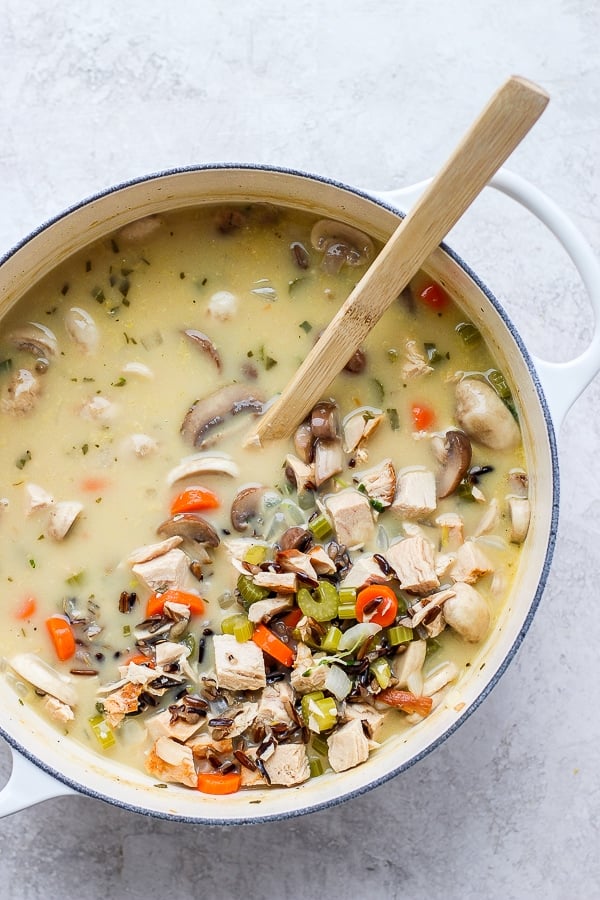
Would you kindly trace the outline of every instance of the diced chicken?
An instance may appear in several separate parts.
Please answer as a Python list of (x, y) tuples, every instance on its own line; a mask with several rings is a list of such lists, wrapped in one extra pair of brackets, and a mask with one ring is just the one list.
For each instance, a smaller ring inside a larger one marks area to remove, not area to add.
[(265, 769), (272, 785), (291, 786), (303, 783), (310, 777), (310, 771), (306, 749), (304, 744), (286, 743), (277, 745), (274, 752), (264, 763)]
[(296, 724), (294, 719), (289, 713), (293, 709), (294, 695), (292, 690), (286, 681), (266, 686), (261, 695), (257, 715), (257, 719), (269, 726), (284, 724), (289, 727)]
[(379, 426), (383, 420), (383, 415), (379, 409), (364, 407), (351, 412), (343, 421), (344, 451), (348, 453), (353, 453), (361, 444), (365, 443)]
[(146, 770), (153, 776), (164, 782), (179, 783), (193, 787), (197, 787), (197, 777), (194, 765), (192, 749), (169, 738), (160, 737), (149, 752), (145, 762)]
[(358, 549), (372, 538), (375, 526), (368, 498), (355, 489), (347, 489), (337, 494), (331, 495), (325, 500), (326, 507), (332, 518), (334, 528), (338, 542), (351, 549)]
[(364, 487), (364, 491), (371, 500), (383, 507), (389, 507), (394, 499), (396, 488), (396, 473), (391, 459), (387, 458), (376, 466), (368, 470), (353, 475), (353, 480)]
[(342, 581), (340, 586), (358, 588), (371, 584), (381, 584), (391, 580), (392, 574), (384, 574), (381, 567), (373, 555), (364, 555), (355, 559), (350, 569)]
[(41, 392), (40, 381), (27, 369), (19, 369), (12, 377), (6, 389), (6, 396), (0, 399), (0, 411), (17, 416), (25, 415), (34, 407)]
[(40, 486), (32, 483), (28, 483), (24, 486), (25, 498), (25, 515), (29, 516), (39, 510), (49, 508), (53, 506), (55, 502), (53, 496)]
[(144, 546), (136, 549), (128, 557), (126, 561), (132, 565), (146, 562), (154, 559), (177, 547), (183, 543), (183, 537), (176, 535), (159, 542)]
[(172, 589), (185, 590), (190, 581), (189, 558), (182, 550), (176, 548), (168, 551), (145, 562), (134, 564), (132, 570), (138, 579), (148, 587), (151, 591), (160, 593)]
[(74, 524), (76, 520), (84, 508), (82, 504), (76, 501), (60, 501), (52, 507), (49, 518), (47, 528), (47, 534), (55, 540), (59, 541), (64, 539)]
[(412, 340), (407, 340), (406, 345), (405, 361), (402, 366), (401, 373), (403, 379), (407, 380), (422, 376), (433, 372), (433, 367), (427, 363), (426, 358), (418, 351), (416, 341)]
[(491, 622), (490, 610), (486, 601), (479, 592), (468, 584), (463, 582), (457, 582), (454, 587), (455, 596), (447, 600), (444, 609), (444, 615), (446, 622), (466, 640), (470, 642), (477, 642), (483, 639), (488, 632)]
[(450, 571), (452, 579), (456, 582), (465, 582), (469, 584), (473, 584), (480, 578), (492, 573), (494, 570), (494, 566), (479, 545), (471, 540), (467, 541), (458, 549), (455, 562)]
[[(423, 665), (425, 661), (427, 649), (427, 642), (424, 640), (413, 640), (408, 644), (403, 652), (398, 654), (393, 658), (392, 669), (397, 681), (396, 687), (400, 689), (407, 689), (420, 696), (423, 681), (421, 673)], [(415, 676), (419, 678), (415, 686)], [(417, 690), (413, 689), (416, 685)]]
[(291, 594), (281, 595), (257, 601), (251, 604), (248, 613), (249, 620), (254, 623), (263, 622), (267, 622), (276, 615), (284, 611), (291, 609), (293, 605), (293, 598)]
[(67, 724), (74, 720), (74, 713), (70, 706), (52, 696), (46, 696), (43, 706), (52, 719), (62, 724)]
[(171, 712), (167, 709), (151, 717), (146, 722), (146, 727), (149, 735), (155, 741), (162, 737), (171, 738), (181, 742), (188, 741), (203, 725), (205, 720), (201, 719), (197, 722), (189, 722), (179, 718), (173, 723), (171, 723)]
[(94, 421), (103, 424), (110, 423), (116, 416), (118, 412), (118, 406), (100, 395), (95, 395), (81, 407), (80, 412), (81, 417), (89, 421)]
[(57, 671), (51, 666), (34, 653), (22, 653), (14, 656), (9, 659), (10, 666), (23, 678), (43, 692), (51, 695), (71, 707), (77, 706), (78, 694), (74, 687), (72, 678)]
[(337, 570), (335, 564), (321, 545), (316, 545), (308, 550), (307, 553), (315, 570), (318, 575), (327, 574), (335, 574)]
[(354, 767), (367, 760), (371, 749), (376, 745), (367, 738), (360, 719), (354, 719), (344, 724), (333, 732), (327, 740), (329, 762), (333, 770), (338, 773)]
[(396, 573), (399, 580), (401, 589), (420, 594), (425, 594), (439, 587), (439, 580), (435, 571), (435, 561), (433, 548), (430, 542), (421, 536), (417, 535), (397, 542), (391, 545), (385, 553), (385, 557)]
[(211, 726), (213, 735), (230, 739), (237, 737), (247, 730), (251, 726), (255, 719), (258, 712), (258, 703), (250, 702), (245, 702), (226, 710), (222, 715), (227, 719), (231, 719), (231, 725), (219, 725)]
[(112, 728), (117, 727), (128, 713), (136, 712), (139, 704), (139, 696), (143, 689), (142, 685), (128, 682), (116, 691), (104, 698), (102, 702), (107, 723)]
[(306, 553), (300, 551), (296, 549), (289, 549), (276, 552), (275, 561), (285, 572), (292, 572), (303, 575), (317, 584), (317, 574), (310, 556)]
[(429, 470), (413, 470), (401, 473), (398, 478), (396, 493), (391, 508), (393, 512), (407, 518), (419, 520), (429, 517), (435, 510), (437, 506), (435, 474)]
[(222, 290), (214, 293), (209, 300), (207, 310), (210, 316), (221, 321), (227, 321), (234, 317), (237, 311), (238, 301), (237, 297), (232, 293), (226, 290)]
[(520, 443), (521, 437), (518, 425), (509, 410), (492, 387), (484, 381), (473, 378), (465, 378), (456, 385), (456, 419), (470, 438), (489, 448), (497, 450), (506, 450), (514, 448)]
[(445, 513), (436, 517), (435, 522), (441, 529), (441, 547), (448, 551), (455, 551), (464, 541), (464, 523), (462, 518), (456, 513)]
[(323, 690), (327, 678), (327, 667), (324, 665), (319, 665), (314, 659), (310, 648), (302, 642), (299, 642), (297, 648), (294, 664), (290, 677), (291, 685), (296, 692), (301, 695), (314, 691)]
[(366, 727), (371, 738), (377, 740), (385, 720), (385, 714), (375, 709), (374, 707), (367, 703), (357, 702), (359, 703), (346, 703), (345, 709), (342, 718), (342, 722), (346, 722), (358, 720)]
[[(119, 667), (119, 671), (123, 679), (136, 685), (140, 685), (146, 687), (157, 678), (160, 673), (157, 669), (144, 664), (141, 665), (135, 662), (130, 662), (125, 665)], [(177, 677), (175, 673), (171, 673), (172, 677)]]
[[(190, 654), (190, 649), (184, 644), (166, 640), (167, 641), (160, 641), (155, 644), (155, 662), (157, 667), (164, 667), (176, 663), (181, 663), (187, 659)], [(187, 620), (189, 620), (189, 608), (186, 607), (188, 613)]]
[(283, 594), (292, 594), (296, 592), (297, 588), (297, 577), (294, 572), (278, 573), (267, 571), (260, 571), (252, 576), (255, 585)]
[(192, 750), (194, 757), (198, 759), (205, 759), (209, 751), (218, 754), (227, 754), (233, 752), (233, 743), (231, 738), (217, 740), (207, 733), (200, 733), (188, 739), (187, 744)]
[(314, 465), (306, 463), (293, 454), (287, 454), (285, 461), (286, 472), (290, 473), (297, 491), (298, 495), (315, 489), (315, 470)]
[(215, 658), (215, 668), (218, 686), (230, 690), (257, 690), (266, 686), (266, 674), (263, 654), (257, 645), (252, 641), (238, 642), (233, 635), (214, 635), (213, 642)]
[(454, 564), (456, 557), (455, 553), (442, 554), (438, 552), (435, 556), (435, 570), (437, 575), (440, 579), (449, 569)]
[(125, 442), (125, 447), (133, 452), (133, 454), (139, 458), (144, 458), (156, 452), (158, 445), (157, 441), (148, 435), (141, 433), (135, 433), (128, 436)]

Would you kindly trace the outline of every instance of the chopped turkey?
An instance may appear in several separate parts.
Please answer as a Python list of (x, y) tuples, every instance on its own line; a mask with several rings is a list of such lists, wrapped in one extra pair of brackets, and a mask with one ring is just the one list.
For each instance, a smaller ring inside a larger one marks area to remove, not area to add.
[(379, 426), (383, 420), (383, 415), (380, 410), (368, 407), (364, 407), (351, 413), (343, 420), (344, 452), (351, 453), (356, 451), (359, 446), (364, 443)]
[(189, 586), (191, 577), (189, 569), (189, 558), (182, 550), (175, 548), (168, 551), (145, 562), (133, 564), (132, 570), (138, 579), (146, 585), (151, 591), (159, 593), (172, 589), (186, 590)]
[(332, 733), (327, 740), (329, 762), (334, 772), (342, 772), (354, 767), (367, 760), (370, 750), (377, 745), (368, 739), (365, 733), (360, 719), (354, 719), (344, 724)]
[(385, 720), (385, 714), (375, 709), (374, 707), (367, 703), (357, 702), (359, 703), (346, 703), (344, 711), (341, 720), (343, 723), (355, 720), (359, 720), (367, 730), (372, 739), (377, 740)]
[(335, 564), (321, 545), (316, 545), (308, 550), (307, 553), (315, 570), (318, 575), (327, 574), (335, 574), (337, 570)]
[(280, 594), (275, 597), (265, 599), (257, 601), (251, 604), (248, 611), (248, 618), (252, 623), (267, 622), (276, 615), (292, 608), (293, 604), (293, 599), (291, 595)]
[(399, 580), (401, 589), (420, 594), (425, 594), (439, 587), (439, 580), (435, 571), (435, 565), (434, 552), (431, 543), (420, 535), (416, 535), (397, 542), (391, 545), (385, 554), (387, 560), (396, 573)]
[(426, 359), (417, 349), (417, 343), (413, 340), (406, 340), (406, 347), (405, 360), (403, 363), (401, 373), (403, 379), (408, 380), (428, 374), (434, 371), (433, 367), (427, 363)]
[(136, 712), (139, 705), (139, 696), (143, 689), (142, 685), (128, 682), (111, 694), (104, 698), (102, 702), (107, 723), (112, 728), (117, 727), (128, 713)]
[(381, 584), (391, 580), (392, 574), (384, 574), (381, 567), (373, 555), (364, 555), (354, 559), (352, 566), (342, 581), (339, 587), (347, 587), (360, 588), (370, 584)]
[(469, 584), (473, 584), (480, 578), (492, 573), (494, 570), (494, 566), (479, 545), (474, 542), (469, 540), (464, 543), (457, 551), (456, 559), (450, 571), (452, 579), (456, 582), (465, 582)]
[(143, 546), (133, 551), (127, 558), (127, 562), (132, 565), (147, 562), (158, 557), (179, 546), (184, 541), (181, 536), (176, 535), (159, 542)]
[(375, 528), (373, 517), (368, 499), (358, 491), (353, 489), (346, 489), (337, 494), (331, 495), (325, 500), (326, 507), (332, 518), (337, 541), (350, 549), (358, 549), (371, 539)]
[(238, 642), (234, 635), (214, 635), (213, 642), (215, 661), (215, 668), (218, 686), (230, 690), (257, 690), (266, 686), (266, 674), (263, 654), (257, 645), (252, 641)]
[(0, 398), (0, 411), (18, 416), (27, 414), (35, 405), (41, 391), (40, 382), (28, 369), (19, 369), (12, 377), (6, 389), (6, 397)]
[(477, 642), (483, 639), (488, 632), (491, 622), (491, 614), (486, 600), (475, 588), (464, 582), (457, 582), (454, 587), (455, 596), (447, 600), (444, 609), (444, 614), (447, 624), (457, 632), (466, 640), (470, 642)]
[(293, 454), (288, 454), (285, 460), (286, 472), (291, 474), (291, 479), (299, 495), (315, 489), (315, 468), (313, 464), (307, 464)]
[(75, 719), (74, 713), (70, 706), (52, 696), (49, 695), (44, 698), (43, 706), (49, 714), (51, 718), (62, 724), (67, 724)]
[(293, 713), (294, 695), (292, 690), (287, 682), (280, 682), (266, 687), (262, 693), (259, 703), (257, 719), (269, 726), (284, 724), (289, 727), (295, 725), (296, 721), (290, 713)]
[(197, 777), (194, 765), (193, 754), (191, 748), (167, 737), (161, 737), (156, 742), (146, 758), (145, 765), (148, 773), (164, 782), (179, 783), (193, 787), (197, 787)]
[(271, 785), (291, 786), (303, 783), (310, 777), (310, 771), (306, 749), (304, 744), (290, 743), (276, 745), (275, 750), (268, 760), (264, 761), (264, 766), (270, 781)]
[(171, 738), (181, 742), (188, 741), (203, 725), (205, 720), (201, 719), (196, 722), (189, 722), (178, 717), (172, 724), (172, 715), (170, 711), (166, 709), (148, 719), (146, 725), (148, 733), (153, 740), (157, 740), (162, 737)]
[(78, 701), (77, 691), (74, 687), (72, 678), (57, 671), (36, 654), (31, 652), (16, 655), (9, 659), (10, 666), (23, 678), (43, 692), (51, 695), (66, 704), (72, 707), (76, 706)]
[(118, 411), (118, 406), (100, 395), (95, 395), (81, 407), (80, 412), (81, 417), (89, 421), (94, 421), (103, 424), (108, 424), (114, 419)]
[(29, 516), (39, 510), (49, 508), (53, 506), (55, 502), (53, 496), (40, 486), (32, 483), (28, 483), (24, 485), (25, 499), (25, 515)]
[(275, 562), (286, 572), (292, 572), (303, 575), (312, 581), (317, 582), (317, 574), (310, 556), (308, 554), (296, 549), (289, 549), (287, 550), (278, 550), (275, 556)]
[[(397, 680), (396, 687), (400, 689), (406, 688), (419, 695), (422, 689), (422, 677), (421, 673), (426, 656), (427, 648), (427, 642), (424, 640), (414, 640), (407, 644), (405, 649), (402, 653), (398, 653), (393, 659), (392, 666), (393, 673)], [(415, 676), (419, 677), (418, 689), (414, 691)]]
[(353, 480), (364, 488), (364, 491), (371, 501), (383, 507), (389, 507), (394, 499), (396, 488), (396, 474), (391, 458), (386, 458), (376, 466), (362, 472), (353, 474)]
[(323, 689), (327, 678), (327, 666), (318, 664), (315, 660), (309, 647), (302, 642), (299, 642), (297, 647), (296, 656), (290, 678), (292, 686), (297, 693), (301, 695)]
[(55, 540), (59, 541), (64, 539), (74, 524), (76, 520), (84, 508), (82, 504), (76, 501), (60, 501), (52, 507), (48, 521), (47, 530), (48, 535)]
[(279, 573), (267, 571), (258, 571), (253, 577), (254, 584), (261, 587), (284, 594), (294, 594), (297, 589), (297, 578), (294, 572)]
[(391, 506), (393, 512), (407, 518), (420, 520), (429, 517), (435, 510), (437, 506), (435, 475), (429, 470), (411, 470), (399, 474), (395, 497)]
[(135, 433), (128, 436), (125, 446), (132, 450), (135, 456), (142, 458), (149, 456), (157, 450), (158, 444), (156, 440), (150, 436), (142, 433)]
[(456, 513), (445, 513), (436, 517), (435, 522), (441, 529), (441, 547), (448, 551), (455, 551), (464, 541), (464, 523), (462, 518)]
[(231, 738), (217, 740), (206, 733), (199, 733), (187, 740), (187, 744), (192, 750), (194, 757), (198, 759), (205, 759), (209, 751), (219, 754), (233, 753), (233, 743)]

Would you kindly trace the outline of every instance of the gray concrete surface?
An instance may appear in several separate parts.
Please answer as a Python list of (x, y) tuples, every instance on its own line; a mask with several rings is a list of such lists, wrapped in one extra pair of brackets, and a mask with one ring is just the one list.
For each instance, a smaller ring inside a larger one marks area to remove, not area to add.
[[(83, 197), (129, 177), (169, 167), (211, 161), (270, 162), (325, 174), (364, 188), (393, 188), (421, 179), (434, 171), (492, 91), (513, 71), (537, 80), (549, 90), (553, 101), (539, 124), (511, 160), (511, 167), (540, 186), (569, 213), (600, 255), (600, 8), (595, 0), (445, 0), (258, 2), (174, 0), (170, 3), (0, 0), (0, 246), (2, 253), (39, 223)], [(562, 517), (554, 565), (539, 612), (516, 659), (486, 702), (444, 746), (394, 781), (344, 805), (295, 820), (234, 829), (192, 827), (144, 818), (85, 798), (56, 799), (0, 821), (0, 896), (3, 900), (129, 898), (344, 898), (586, 898), (600, 897), (600, 637), (597, 612), (600, 565), (600, 480), (598, 476), (600, 382), (598, 378), (574, 406), (561, 433)], [(499, 296), (534, 352), (551, 359), (567, 359), (584, 348), (591, 334), (591, 312), (572, 266), (544, 229), (503, 198), (481, 198), (450, 240)], [(0, 764), (6, 779), (11, 757), (2, 744)]]

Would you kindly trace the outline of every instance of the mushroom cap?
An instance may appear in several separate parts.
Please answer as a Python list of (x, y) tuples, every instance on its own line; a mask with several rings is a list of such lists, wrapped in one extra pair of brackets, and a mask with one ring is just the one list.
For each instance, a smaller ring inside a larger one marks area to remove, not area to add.
[(314, 248), (325, 253), (324, 262), (325, 267), (328, 271), (336, 272), (345, 264), (352, 266), (359, 266), (370, 262), (374, 255), (374, 246), (372, 240), (363, 232), (349, 225), (330, 219), (320, 219), (314, 225), (311, 232), (311, 243)]
[(334, 440), (339, 437), (339, 418), (337, 405), (334, 401), (328, 400), (321, 400), (313, 408), (311, 414), (311, 429), (315, 439)]
[(218, 371), (220, 371), (222, 367), (222, 361), (215, 345), (207, 335), (200, 331), (193, 329), (184, 329), (183, 334), (199, 347), (204, 352), (212, 359), (215, 364)]
[(39, 323), (29, 322), (24, 325), (15, 331), (10, 335), (10, 341), (20, 350), (31, 353), (34, 357), (45, 357), (57, 355), (58, 347), (58, 343), (56, 337), (50, 328)]
[(267, 488), (260, 484), (255, 484), (246, 486), (239, 490), (233, 501), (231, 509), (231, 522), (234, 529), (239, 532), (243, 532), (247, 530), (249, 521), (256, 517), (259, 511), (259, 503)]
[(208, 432), (218, 425), (223, 423), (227, 417), (236, 415), (242, 412), (261, 412), (263, 407), (263, 399), (256, 390), (248, 385), (235, 383), (220, 388), (208, 396), (195, 401), (186, 414), (181, 427), (181, 432), (184, 438), (194, 446), (201, 446)]
[(437, 497), (441, 499), (450, 495), (458, 486), (470, 466), (472, 455), (472, 448), (470, 440), (464, 432), (456, 430), (448, 430), (446, 434), (444, 445), (444, 461), (438, 477)]
[(179, 536), (199, 544), (206, 544), (212, 547), (218, 547), (220, 539), (215, 529), (205, 518), (194, 512), (178, 513), (162, 523), (157, 527), (157, 533), (166, 537)]
[(477, 642), (483, 639), (489, 631), (491, 620), (490, 610), (486, 601), (480, 593), (469, 584), (462, 582), (456, 582), (452, 588), (454, 595), (445, 601), (443, 611), (446, 622), (468, 642)]
[(491, 449), (499, 450), (512, 449), (520, 443), (521, 437), (519, 427), (509, 410), (491, 385), (477, 378), (468, 377), (461, 380), (456, 386), (455, 392), (456, 402), (456, 418), (459, 424), (471, 439)]

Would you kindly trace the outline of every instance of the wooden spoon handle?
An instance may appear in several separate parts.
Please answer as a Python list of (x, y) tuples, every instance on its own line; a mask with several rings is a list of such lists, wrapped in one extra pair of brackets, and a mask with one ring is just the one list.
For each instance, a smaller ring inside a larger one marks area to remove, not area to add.
[(302, 421), (347, 362), (394, 299), (398, 297), (428, 256), (439, 244), (538, 119), (550, 99), (541, 88), (522, 78), (513, 76), (496, 92), (443, 167), (393, 234), (381, 252), (334, 317), (280, 396), (258, 421), (256, 429), (245, 443), (250, 444), (289, 436), (297, 424)]

